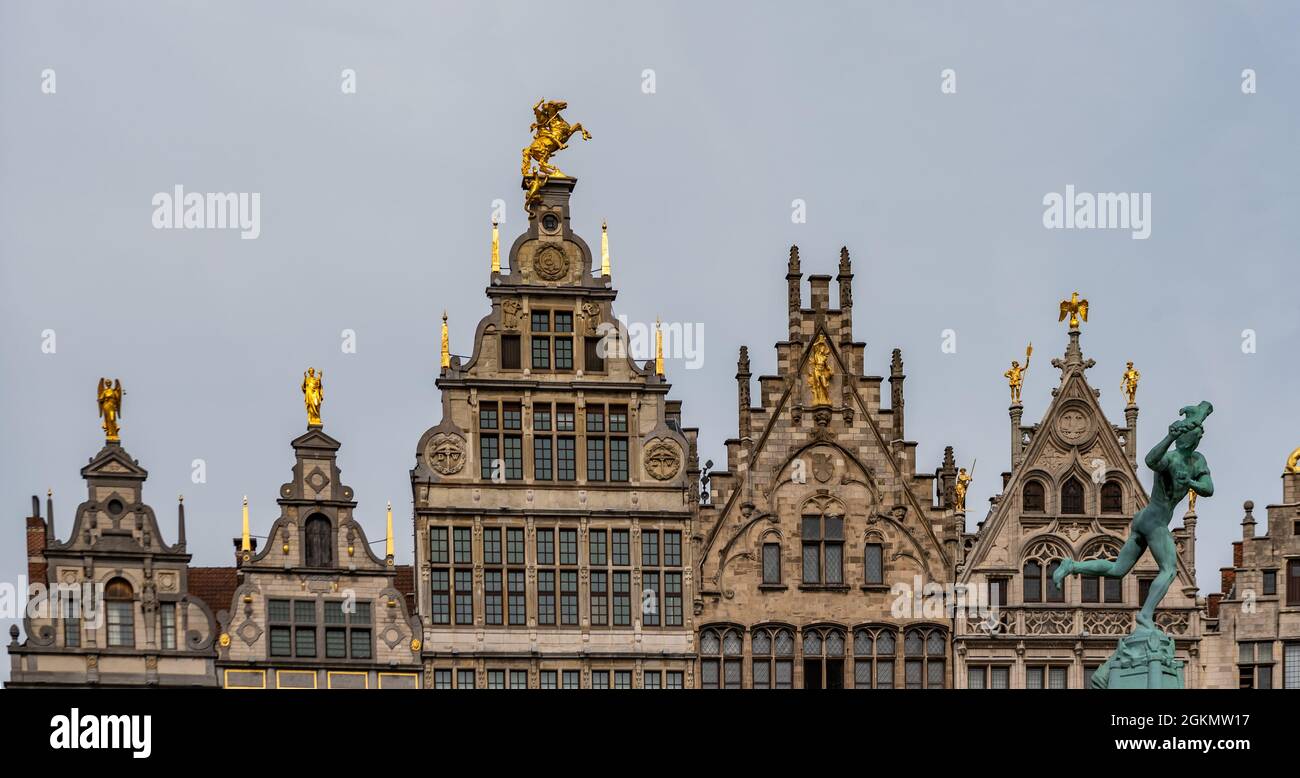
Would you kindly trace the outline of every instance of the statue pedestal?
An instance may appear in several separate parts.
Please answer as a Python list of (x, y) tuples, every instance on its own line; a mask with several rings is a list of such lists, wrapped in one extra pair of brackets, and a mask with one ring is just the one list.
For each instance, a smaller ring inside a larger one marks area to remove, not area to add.
[(1140, 627), (1137, 631), (1121, 639), (1115, 652), (1093, 675), (1092, 688), (1131, 689), (1180, 689), (1184, 687), (1183, 662), (1175, 658), (1175, 641), (1160, 630)]

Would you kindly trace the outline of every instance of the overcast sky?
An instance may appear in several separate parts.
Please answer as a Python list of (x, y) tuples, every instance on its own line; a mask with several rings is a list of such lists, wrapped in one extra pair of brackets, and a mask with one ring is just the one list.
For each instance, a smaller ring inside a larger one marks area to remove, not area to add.
[[(453, 352), (469, 354), (474, 326), (484, 313), (492, 200), (507, 202), (504, 246), (523, 228), (518, 165), (537, 98), (561, 98), (594, 136), (557, 159), (577, 179), (573, 227), (597, 246), (601, 219), (609, 220), (618, 311), (633, 320), (703, 323), (706, 359), (696, 371), (671, 358), (666, 368), (688, 425), (701, 427), (702, 457), (725, 463), (722, 441), (735, 434), (735, 350), (747, 343), (756, 375), (775, 371), (773, 343), (786, 335), (784, 267), (790, 243), (800, 244), (805, 273), (834, 273), (841, 244), (854, 254), (856, 336), (867, 343), (867, 373), (887, 375), (890, 349), (901, 346), (906, 360), (908, 437), (919, 442), (918, 469), (932, 471), (950, 444), (964, 466), (979, 458), (970, 498), (972, 529), (1009, 465), (1006, 369), (1032, 339), (1036, 355), (1024, 387), (1025, 423), (1038, 421), (1060, 376), (1049, 364), (1067, 342), (1056, 304), (1076, 288), (1093, 304), (1082, 342), (1104, 409), (1122, 424), (1121, 369), (1133, 359), (1143, 374), (1139, 447), (1146, 452), (1184, 404), (1214, 402), (1203, 446), (1219, 490), (1199, 504), (1198, 574), (1203, 593), (1216, 590), (1247, 500), (1277, 502), (1284, 458), (1300, 441), (1297, 407), (1296, 211), (1300, 209), (1297, 12), (1290, 3), (634, 3), (268, 3), (226, 2), (0, 3), (0, 451), (3, 582), (24, 573), (23, 524), (31, 496), (54, 488), (60, 537), (86, 492), (78, 471), (102, 444), (93, 391), (101, 374), (124, 381), (123, 445), (150, 473), (145, 493), (173, 542), (176, 494), (184, 492), (194, 565), (231, 564), (244, 493), (259, 535), (277, 515), (276, 489), (291, 476), (290, 440), (305, 430), (300, 378), (307, 366), (325, 368), (325, 430), (343, 443), (339, 461), (371, 540), (382, 544), (385, 500), (407, 515), (415, 442), (441, 414), (435, 386), (440, 312), (449, 311)], [(236, 230), (154, 230), (152, 197), (180, 185), (187, 191), (260, 193), (261, 236), (243, 241)], [(1046, 230), (1042, 198), (1065, 189), (1151, 194), (1150, 238), (1134, 241), (1129, 230)], [(410, 520), (399, 523), (398, 558), (410, 562)], [(342, 330), (356, 331), (356, 354), (341, 352)], [(941, 92), (943, 70), (955, 71), (956, 94)], [(193, 460), (206, 461), (206, 483), (192, 483)], [(943, 330), (955, 330), (957, 353), (942, 352)], [(355, 95), (341, 90), (344, 69), (356, 72)], [(806, 223), (791, 220), (793, 200), (806, 202)], [(1244, 329), (1255, 330), (1257, 351), (1243, 354)], [(1255, 70), (1256, 94), (1241, 90), (1246, 68)]]

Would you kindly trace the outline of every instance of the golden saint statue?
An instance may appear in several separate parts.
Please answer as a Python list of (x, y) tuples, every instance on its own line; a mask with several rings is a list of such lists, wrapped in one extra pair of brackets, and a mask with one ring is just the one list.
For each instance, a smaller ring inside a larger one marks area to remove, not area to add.
[(955, 489), (956, 498), (955, 511), (964, 513), (966, 509), (966, 496), (969, 485), (973, 480), (973, 476), (969, 474), (965, 468), (960, 468), (956, 478)]
[(97, 396), (99, 415), (103, 420), (102, 427), (106, 435), (106, 440), (115, 442), (120, 440), (118, 423), (121, 413), (121, 405), (124, 393), (119, 379), (112, 382), (106, 378), (101, 378), (98, 385)]
[(314, 368), (310, 368), (304, 375), (301, 389), (304, 395), (304, 400), (307, 412), (309, 426), (322, 426), (320, 414), (323, 399), (323, 371), (317, 372)]
[(1018, 405), (1021, 401), (1021, 391), (1023, 384), (1023, 375), (1028, 370), (1032, 353), (1032, 342), (1027, 347), (1025, 358), (1025, 362), (1022, 367), (1018, 361), (1013, 360), (1011, 367), (1008, 371), (1004, 372), (1004, 377), (1008, 379), (1010, 390), (1012, 404)]
[(830, 405), (829, 389), (832, 372), (831, 365), (831, 351), (824, 334), (820, 334), (814, 343), (809, 361), (807, 380), (813, 399), (813, 405)]
[(1134, 405), (1136, 393), (1140, 377), (1140, 372), (1135, 369), (1133, 361), (1128, 361), (1126, 369), (1122, 375), (1121, 387), (1127, 397), (1127, 401), (1129, 405)]
[(574, 133), (579, 133), (584, 140), (590, 140), (592, 136), (580, 123), (570, 124), (560, 116), (560, 112), (568, 107), (566, 101), (548, 101), (543, 98), (533, 106), (535, 121), (529, 126), (534, 135), (530, 145), (523, 149), (521, 172), (528, 184), (528, 189), (525, 198), (525, 209), (531, 216), (534, 207), (540, 200), (540, 188), (552, 177), (568, 177), (549, 161), (552, 155), (567, 148), (567, 142)]
[(1197, 494), (1194, 489), (1188, 489), (1188, 498), (1189, 502), (1188, 507), (1188, 512), (1195, 513), (1196, 507)]
[(1088, 322), (1088, 300), (1079, 298), (1078, 292), (1073, 292), (1070, 299), (1061, 301), (1060, 306), (1060, 315), (1058, 321), (1065, 321), (1067, 314), (1070, 318), (1069, 323), (1070, 329), (1078, 329), (1081, 317), (1083, 322)]

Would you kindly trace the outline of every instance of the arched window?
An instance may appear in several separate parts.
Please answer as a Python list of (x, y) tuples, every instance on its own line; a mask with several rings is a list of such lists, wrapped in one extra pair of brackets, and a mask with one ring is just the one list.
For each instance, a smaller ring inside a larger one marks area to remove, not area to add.
[(845, 640), (843, 631), (831, 628), (806, 628), (803, 633), (804, 689), (843, 689), (843, 669), (845, 650)]
[(878, 536), (868, 537), (868, 541), (864, 545), (864, 585), (884, 585), (884, 546), (879, 540)]
[(779, 542), (768, 542), (777, 540), (777, 536), (773, 535), (762, 546), (762, 584), (781, 584), (781, 548)]
[(134, 625), (134, 596), (132, 587), (129, 582), (121, 578), (115, 578), (107, 583), (104, 595), (106, 607), (107, 641), (109, 647), (135, 647)]
[(332, 567), (334, 563), (334, 548), (331, 525), (329, 519), (322, 515), (316, 514), (307, 519), (304, 532), (305, 538), (305, 564), (309, 567)]
[(1026, 554), (1023, 569), (1023, 601), (1027, 603), (1048, 602), (1064, 602), (1064, 589), (1056, 585), (1051, 577), (1060, 563), (1062, 555), (1058, 547), (1048, 542), (1039, 542)]
[(1045, 490), (1043, 484), (1038, 481), (1031, 480), (1024, 485), (1022, 493), (1023, 510), (1026, 512), (1043, 512), (1046, 510), (1045, 505)]
[(1111, 480), (1105, 483), (1101, 490), (1101, 509), (1102, 513), (1123, 513), (1123, 494), (1121, 485), (1116, 481)]
[(794, 642), (793, 633), (787, 629), (776, 628), (755, 630), (751, 639), (752, 663), (752, 682), (754, 688), (765, 688), (788, 689), (793, 687), (793, 666)]
[(1061, 490), (1061, 514), (1083, 514), (1085, 510), (1083, 485), (1075, 477), (1071, 476), (1063, 484)]
[(842, 585), (844, 581), (843, 574), (843, 515), (829, 512), (813, 515), (803, 515), (802, 520), (802, 555), (803, 583), (810, 584)]
[[(1092, 603), (1100, 602), (1111, 603), (1119, 603), (1123, 602), (1122, 589), (1122, 578), (1102, 578), (1098, 576), (1082, 575), (1080, 579), (1081, 593), (1081, 601)], [(1119, 550), (1116, 545), (1104, 542), (1095, 545), (1080, 558), (1084, 560), (1092, 560), (1096, 559), (1111, 560), (1115, 559)]]
[(741, 688), (741, 657), (743, 646), (743, 637), (737, 629), (707, 629), (701, 635), (700, 643), (701, 663), (701, 684), (704, 689), (731, 688)]
[(856, 629), (854, 637), (854, 686), (858, 689), (892, 689), (894, 685), (894, 672), (897, 640), (895, 630), (887, 627), (869, 627)]
[(907, 689), (940, 689), (945, 687), (946, 641), (943, 630), (937, 628), (913, 628), (906, 631), (904, 641), (905, 667), (905, 684)]

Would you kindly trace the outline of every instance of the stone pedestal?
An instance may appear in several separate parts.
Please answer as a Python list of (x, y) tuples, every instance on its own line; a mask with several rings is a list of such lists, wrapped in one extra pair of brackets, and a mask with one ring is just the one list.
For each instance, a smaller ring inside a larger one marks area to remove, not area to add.
[(1121, 639), (1117, 649), (1107, 661), (1097, 669), (1092, 678), (1091, 688), (1132, 689), (1184, 689), (1183, 662), (1175, 658), (1175, 641), (1159, 629), (1141, 628)]

